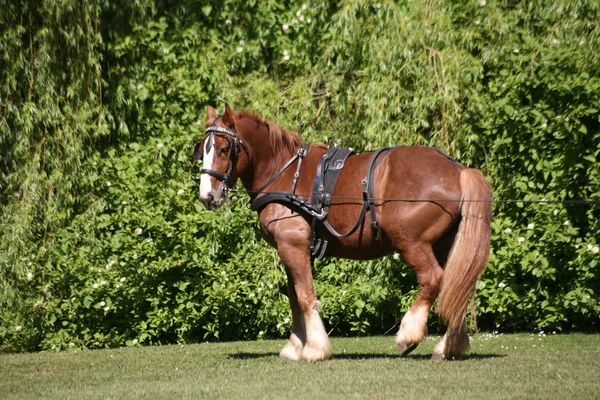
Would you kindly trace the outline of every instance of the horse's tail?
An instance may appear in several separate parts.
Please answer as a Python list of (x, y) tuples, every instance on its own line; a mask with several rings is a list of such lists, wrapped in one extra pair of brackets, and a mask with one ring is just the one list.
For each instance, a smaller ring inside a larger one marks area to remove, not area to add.
[[(463, 332), (462, 336), (466, 336), (464, 329), (469, 298), (473, 292), (477, 280), (484, 270), (487, 264), (489, 254), (491, 230), (491, 216), (492, 212), (491, 201), (492, 195), (490, 186), (482, 173), (474, 169), (466, 168), (461, 171), (460, 178), (462, 193), (461, 213), (462, 217), (455, 240), (444, 269), (440, 295), (438, 299), (437, 312), (443, 321), (447, 324), (449, 332)], [(461, 345), (447, 342), (446, 348), (467, 347), (458, 351), (468, 349), (468, 342)], [(452, 341), (452, 335), (448, 335), (447, 341)]]

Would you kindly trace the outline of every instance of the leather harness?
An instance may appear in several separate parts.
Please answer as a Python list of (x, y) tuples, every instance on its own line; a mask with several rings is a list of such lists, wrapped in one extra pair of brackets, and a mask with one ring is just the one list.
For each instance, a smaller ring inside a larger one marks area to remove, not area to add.
[(374, 152), (369, 162), (365, 177), (361, 182), (363, 198), (363, 205), (355, 224), (346, 233), (340, 233), (332, 227), (327, 219), (333, 193), (337, 179), (348, 157), (355, 153), (350, 149), (330, 147), (325, 155), (319, 160), (312, 186), (312, 193), (308, 201), (295, 193), (298, 179), (304, 157), (308, 154), (309, 145), (304, 145), (291, 160), (287, 163), (264, 185), (256, 192), (260, 194), (268, 186), (286, 169), (298, 159), (298, 164), (290, 192), (279, 190), (265, 193), (251, 201), (251, 209), (255, 211), (260, 210), (270, 203), (279, 203), (311, 219), (311, 229), (310, 248), (311, 260), (319, 259), (325, 256), (329, 241), (316, 237), (323, 226), (334, 237), (347, 237), (353, 234), (362, 224), (367, 210), (370, 210), (372, 235), (375, 240), (381, 239), (376, 215), (374, 185), (374, 170), (393, 148), (382, 148)]

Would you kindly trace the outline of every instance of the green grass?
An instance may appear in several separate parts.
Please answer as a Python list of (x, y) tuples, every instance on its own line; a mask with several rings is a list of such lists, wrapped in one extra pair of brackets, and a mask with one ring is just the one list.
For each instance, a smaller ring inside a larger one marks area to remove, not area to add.
[(479, 334), (473, 337), (470, 355), (460, 362), (433, 362), (428, 359), (438, 338), (429, 338), (406, 359), (396, 357), (394, 337), (336, 338), (332, 339), (335, 355), (332, 360), (313, 364), (278, 360), (277, 355), (285, 341), (240, 342), (50, 353), (0, 355), (0, 399), (48, 398), (121, 399), (148, 398), (271, 398), (278, 399), (395, 398), (494, 399), (498, 398), (547, 399), (600, 398), (600, 335), (530, 335), (526, 334), (506, 335)]

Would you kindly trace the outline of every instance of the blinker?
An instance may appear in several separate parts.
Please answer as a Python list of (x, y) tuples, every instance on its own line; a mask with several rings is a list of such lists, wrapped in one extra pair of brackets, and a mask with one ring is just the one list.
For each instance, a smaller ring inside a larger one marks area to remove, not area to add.
[(193, 155), (194, 159), (198, 161), (202, 161), (203, 160), (203, 156), (201, 151), (200, 150), (200, 146), (202, 145), (203, 141), (197, 141), (194, 148)]

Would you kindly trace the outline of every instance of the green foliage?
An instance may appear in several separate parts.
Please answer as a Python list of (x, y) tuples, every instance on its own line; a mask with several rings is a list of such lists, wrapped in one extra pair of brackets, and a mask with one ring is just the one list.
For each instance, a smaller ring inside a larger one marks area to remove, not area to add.
[[(246, 107), (301, 135), (306, 142), (327, 143), (367, 150), (386, 145), (415, 144), (441, 147), (466, 165), (482, 168), (490, 179), (497, 199), (600, 199), (600, 14), (597, 2), (569, 1), (527, 3), (462, 1), (422, 2), (328, 1), (183, 1), (137, 0), (132, 2), (92, 1), (76, 8), (71, 2), (16, 0), (2, 7), (0, 26), (0, 262), (0, 349), (14, 351), (286, 336), (292, 322), (286, 296), (286, 277), (275, 251), (261, 240), (253, 214), (241, 194), (218, 212), (206, 212), (196, 201), (198, 169), (190, 157), (193, 142), (202, 136), (206, 105)], [(598, 330), (600, 279), (600, 207), (596, 205), (501, 203), (495, 205), (490, 266), (479, 283), (476, 304), (479, 328)], [(318, 263), (314, 274), (326, 324), (334, 334), (386, 332), (397, 323), (417, 292), (416, 278), (397, 257), (364, 263), (332, 259)]]

